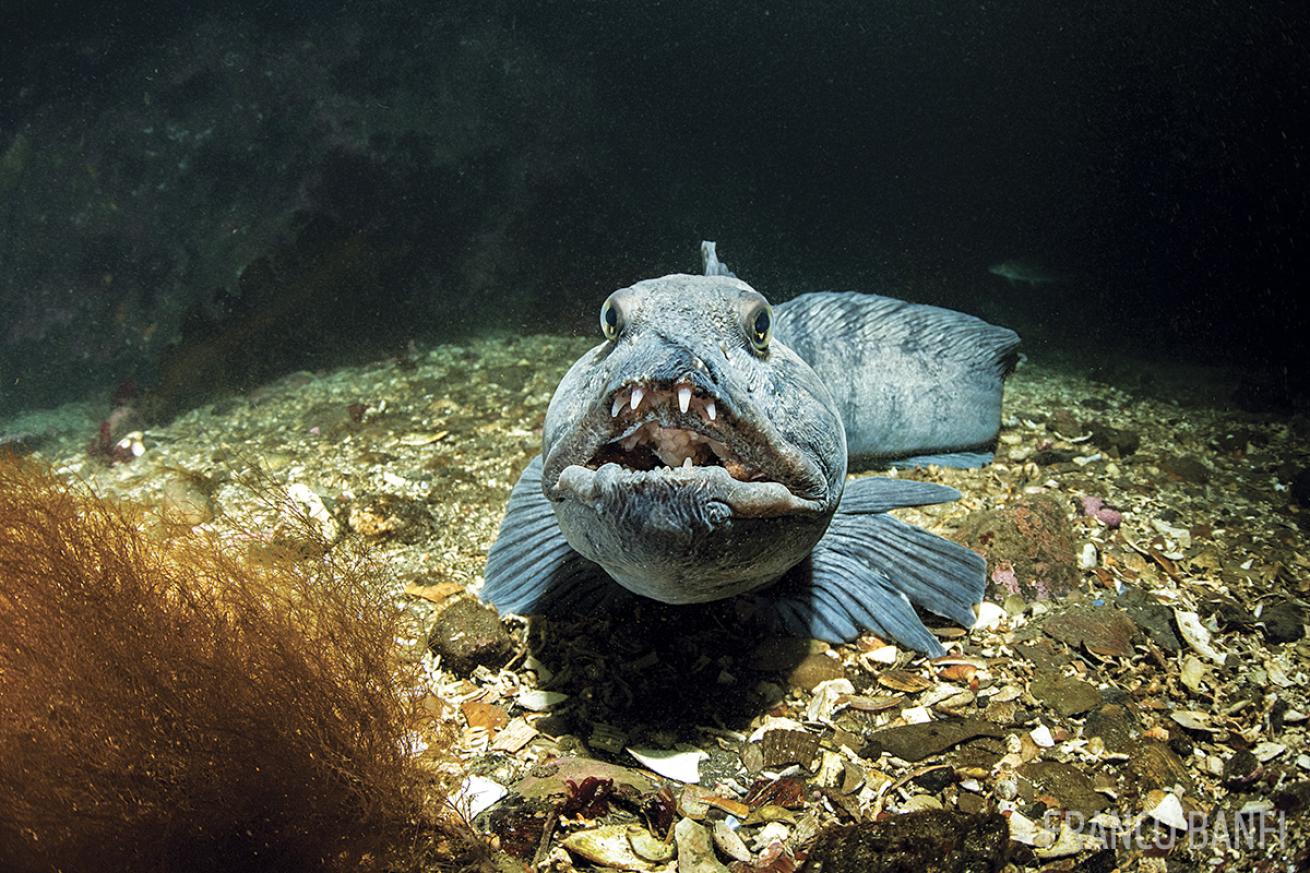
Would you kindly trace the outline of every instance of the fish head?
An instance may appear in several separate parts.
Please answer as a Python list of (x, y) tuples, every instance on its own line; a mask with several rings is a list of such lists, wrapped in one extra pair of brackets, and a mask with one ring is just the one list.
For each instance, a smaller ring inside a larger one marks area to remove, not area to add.
[(772, 310), (763, 296), (735, 277), (676, 275), (641, 282), (614, 292), (600, 309), (604, 341), (581, 357), (563, 378), (550, 403), (543, 432), (543, 490), (570, 545), (635, 593), (668, 603), (707, 602), (767, 585), (804, 559), (822, 536), (841, 497), (846, 469), (846, 437), (833, 398), (815, 372), (791, 350), (772, 337)]

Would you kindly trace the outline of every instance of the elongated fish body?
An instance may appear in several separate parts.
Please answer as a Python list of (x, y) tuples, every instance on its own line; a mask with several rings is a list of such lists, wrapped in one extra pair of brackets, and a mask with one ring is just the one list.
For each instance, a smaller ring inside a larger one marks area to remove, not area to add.
[(987, 450), (999, 430), (1003, 381), (1012, 368), (1019, 337), (1012, 331), (952, 310), (879, 296), (847, 292), (809, 293), (776, 307), (776, 336), (808, 363), (831, 391), (845, 427), (849, 455), (854, 465), (917, 456), (939, 456), (961, 452), (961, 462)]
[(826, 292), (802, 296), (776, 309), (717, 260), (712, 244), (702, 244), (706, 276), (669, 275), (614, 292), (600, 310), (604, 341), (580, 358), (563, 378), (546, 413), (542, 455), (531, 463), (516, 485), (486, 569), (481, 596), (503, 611), (523, 613), (595, 608), (621, 590), (668, 603), (702, 603), (742, 595), (767, 606), (790, 632), (839, 642), (868, 630), (924, 652), (939, 654), (941, 647), (915, 614), (913, 604), (968, 626), (985, 587), (984, 562), (977, 554), (888, 516), (889, 509), (954, 500), (959, 493), (943, 486), (897, 479), (846, 479), (848, 462), (932, 453), (937, 461), (976, 464), (998, 428), (1001, 385), (1018, 337), (963, 314), (859, 294)]
[(1005, 279), (1012, 285), (1021, 285), (1036, 286), (1063, 283), (1069, 281), (1070, 277), (1066, 275), (1053, 274), (1030, 262), (1015, 260), (1008, 260), (989, 266), (988, 271), (992, 274)]

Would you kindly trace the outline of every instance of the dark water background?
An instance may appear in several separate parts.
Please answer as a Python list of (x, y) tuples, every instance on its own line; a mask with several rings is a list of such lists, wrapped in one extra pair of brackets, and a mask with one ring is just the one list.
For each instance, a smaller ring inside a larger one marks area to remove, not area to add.
[[(709, 237), (740, 275), (775, 300), (816, 288), (857, 288), (962, 308), (1021, 329), (1030, 355), (1226, 364), (1247, 371), (1245, 397), (1282, 409), (1304, 398), (1307, 146), (1300, 129), (1310, 115), (1306, 14), (1303, 3), (829, 2), (205, 3), (0, 1), (0, 410), (108, 393), (130, 379), (162, 415), (292, 369), (331, 366), (479, 331), (590, 331), (605, 293), (637, 279), (698, 268), (697, 241)], [(1012, 286), (987, 267), (1016, 257), (1035, 261), (1063, 282)]]

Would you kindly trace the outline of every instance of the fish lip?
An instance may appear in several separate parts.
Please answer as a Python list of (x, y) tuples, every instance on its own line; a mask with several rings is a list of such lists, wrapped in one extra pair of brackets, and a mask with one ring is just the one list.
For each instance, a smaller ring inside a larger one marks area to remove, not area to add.
[(551, 497), (558, 501), (570, 499), (603, 511), (617, 499), (650, 490), (657, 492), (663, 489), (697, 489), (706, 502), (719, 502), (731, 509), (734, 516), (742, 518), (765, 518), (803, 514), (819, 514), (825, 510), (825, 500), (798, 497), (780, 483), (773, 481), (745, 481), (732, 478), (724, 467), (706, 466), (637, 470), (609, 462), (595, 468), (577, 464), (566, 466), (549, 490)]
[[(595, 473), (606, 464), (599, 453), (650, 423), (690, 431), (723, 444), (742, 465), (768, 478), (735, 479), (720, 465), (693, 466), (690, 471), (723, 471), (718, 473), (668, 475), (663, 482), (668, 487), (694, 487), (702, 489), (710, 500), (717, 494), (731, 498), (723, 500), (749, 514), (823, 511), (831, 501), (832, 487), (819, 463), (785, 438), (765, 415), (750, 411), (749, 400), (740, 404), (724, 391), (703, 371), (693, 370), (674, 380), (654, 380), (633, 376), (612, 380), (576, 425), (570, 438), (558, 442), (546, 456), (543, 481), (547, 492), (557, 500), (573, 497), (591, 499), (579, 472), (571, 473), (569, 483), (559, 481), (572, 466)], [(634, 417), (624, 408), (617, 417), (610, 413), (615, 396), (639, 386), (669, 394), (681, 384), (690, 384), (698, 400), (713, 399), (718, 412), (714, 422), (653, 405)], [(648, 481), (652, 477), (634, 476), (617, 479), (632, 485)], [(616, 469), (629, 473), (659, 472), (635, 469), (615, 464)]]

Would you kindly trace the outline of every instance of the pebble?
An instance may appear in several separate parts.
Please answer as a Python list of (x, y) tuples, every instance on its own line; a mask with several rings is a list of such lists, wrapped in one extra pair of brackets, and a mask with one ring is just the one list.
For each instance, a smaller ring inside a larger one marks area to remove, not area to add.
[(1093, 543), (1088, 542), (1084, 544), (1080, 552), (1078, 565), (1080, 569), (1089, 570), (1096, 568), (1099, 564), (1099, 560), (1097, 550)]
[(1040, 748), (1050, 748), (1055, 745), (1055, 741), (1049, 728), (1045, 725), (1039, 725), (1028, 733), (1035, 744)]

